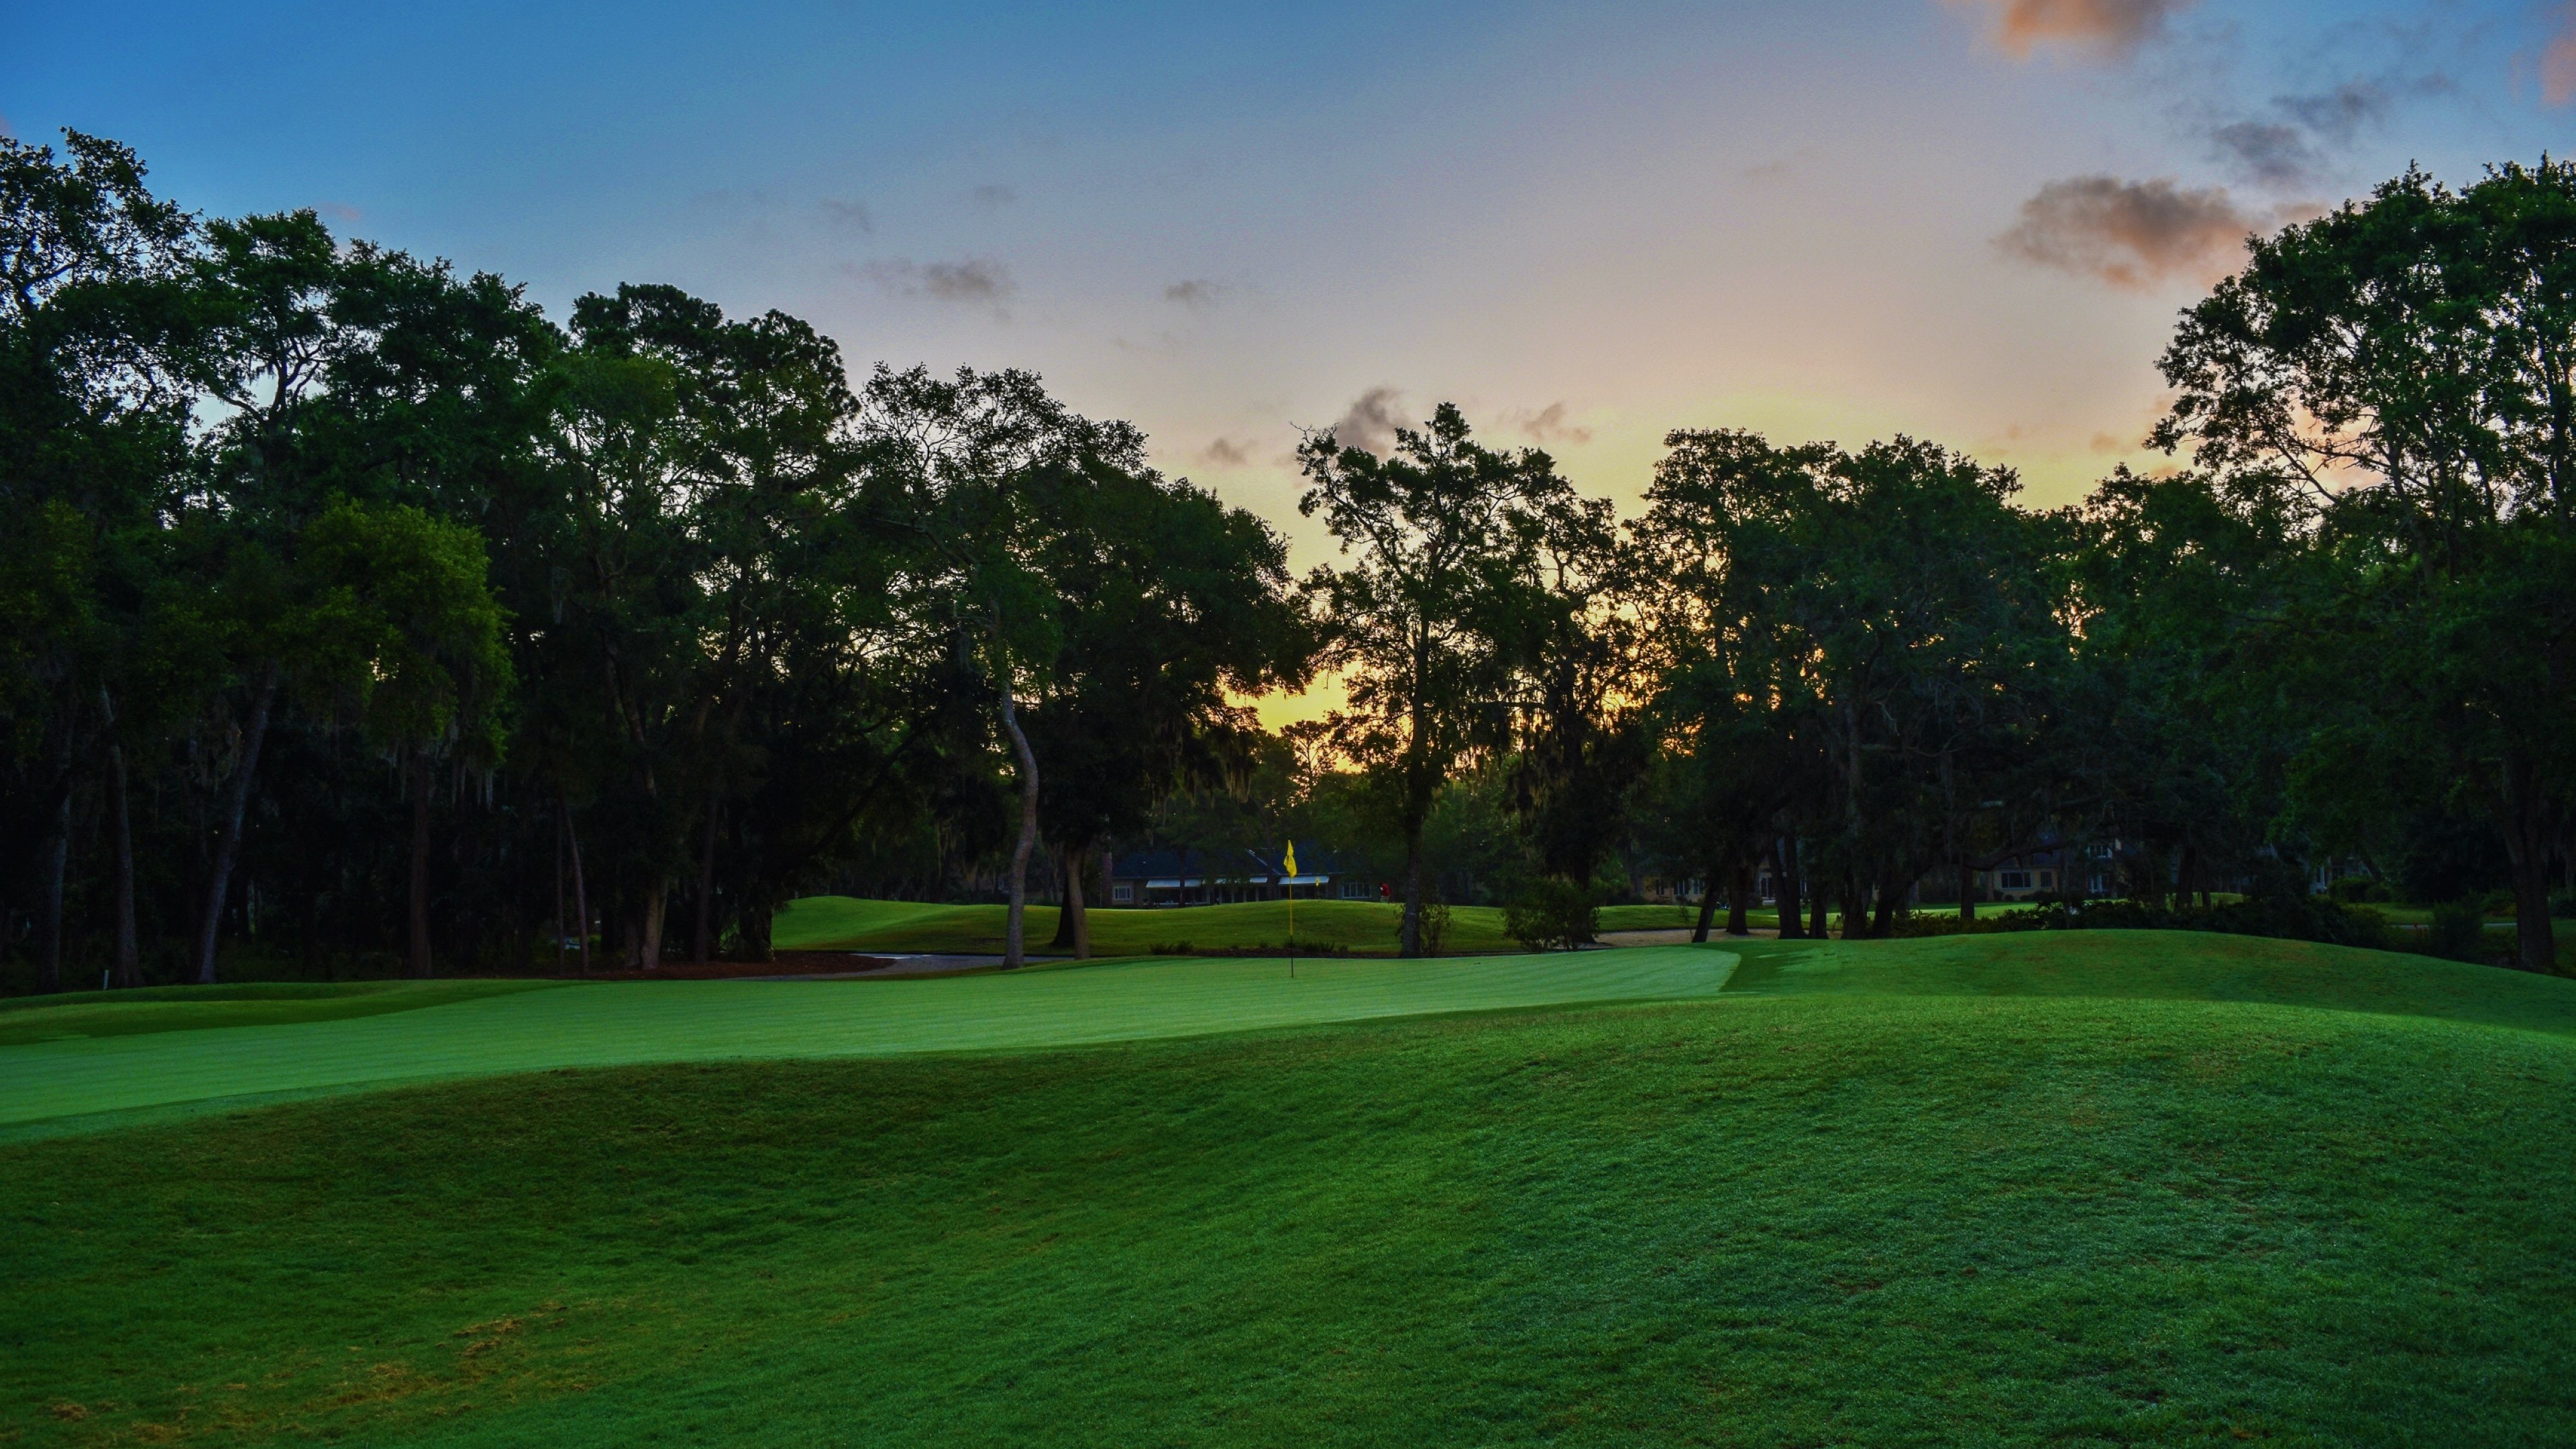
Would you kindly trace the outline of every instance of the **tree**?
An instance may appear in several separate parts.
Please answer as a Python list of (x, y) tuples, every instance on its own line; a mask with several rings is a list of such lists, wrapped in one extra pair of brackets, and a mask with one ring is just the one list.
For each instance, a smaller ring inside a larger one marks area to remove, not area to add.
[(2249, 244), (2248, 265), (2188, 312), (2161, 364), (2178, 397), (2156, 440), (2169, 450), (2185, 447), (2227, 487), (2285, 515), (2325, 568), (2296, 609), (2301, 647), (2327, 664), (2316, 683), (2380, 734), (2443, 761), (2444, 788), (2483, 802), (2512, 852), (2521, 962), (2530, 970), (2554, 969), (2555, 949), (2547, 917), (2551, 858), (2576, 778), (2576, 716), (2568, 686), (2576, 643), (2576, 593), (2569, 592), (2576, 416), (2569, 371), (2576, 310), (2576, 168), (2547, 161), (2537, 168), (2505, 167), (2457, 195), (2414, 169), (2333, 213)]
[(341, 500), (331, 505), (303, 532), (301, 561), (316, 580), (305, 608), (328, 621), (314, 632), (339, 657), (328, 662), (327, 677), (343, 682), (368, 735), (400, 758), (413, 783), (407, 957), (411, 976), (432, 975), (428, 895), (431, 771), (441, 754), (469, 755), (487, 769), (497, 764), (504, 733), (497, 711), (509, 692), (512, 671), (502, 643), (502, 613), (489, 592), (483, 539), (471, 528), (440, 521), (409, 505), (369, 507)]
[[(1662, 710), (1708, 758), (1699, 772), (1728, 854), (1739, 864), (1765, 813), (1784, 816), (1783, 875), (1800, 863), (1797, 835), (1812, 843), (1805, 864), (1831, 873), (1843, 899), (1846, 935), (1887, 933), (1898, 905), (1927, 870), (1946, 859), (1967, 875), (1969, 818), (2005, 806), (2008, 778), (2044, 788), (2050, 772), (2039, 767), (2052, 687), (2068, 655), (2043, 524), (2009, 506), (2013, 475), (1904, 437), (1848, 455), (1825, 444), (1783, 449), (1747, 432), (1674, 433), (1653, 485), (1642, 531), (1672, 586), (1657, 623), (1669, 666)], [(1821, 923), (1827, 882), (1810, 877)]]
[(117, 727), (118, 663), (134, 643), (135, 602), (150, 573), (149, 531), (185, 442), (186, 398), (172, 379), (170, 349), (176, 314), (173, 283), (194, 236), (190, 219), (144, 187), (144, 167), (127, 147), (67, 130), (63, 154), (0, 137), (0, 526), (13, 542), (3, 574), (12, 636), (0, 649), (9, 737), (0, 742), (10, 766), (35, 783), (41, 820), (12, 822), (20, 839), (40, 839), (39, 859), (13, 878), (41, 881), (39, 982), (48, 990), (60, 986), (72, 801), (87, 737), (102, 753), (115, 860), (117, 940), (112, 966), (120, 980), (137, 981), (133, 871), (123, 739)]
[(726, 799), (746, 784), (741, 729), (760, 682), (775, 678), (791, 640), (852, 603), (851, 585), (869, 569), (813, 569), (804, 542), (827, 519), (858, 505), (859, 455), (851, 433), (857, 413), (837, 347), (804, 323), (777, 313), (731, 322), (715, 306), (668, 287), (628, 287), (577, 301), (553, 460), (568, 485), (546, 549), (571, 583), (538, 647), (569, 687), (547, 701), (556, 737), (581, 742), (582, 760), (554, 756), (563, 780), (592, 788), (621, 848), (611, 862), (626, 958), (635, 970), (659, 966), (670, 889), (696, 855), (694, 957), (713, 949), (716, 861)]
[(1622, 543), (1608, 499), (1551, 499), (1530, 517), (1534, 535), (1516, 553), (1528, 571), (1512, 591), (1504, 649), (1514, 669), (1514, 798), (1544, 873), (1589, 894), (1598, 867), (1621, 843), (1630, 792), (1648, 768), (1651, 749), (1642, 708), (1644, 658), (1636, 597), (1642, 589), (1636, 558)]
[(1027, 721), (1034, 754), (1053, 784), (1040, 809), (1046, 835), (1066, 863), (1066, 891), (1056, 943), (1088, 956), (1087, 914), (1082, 885), (1089, 861), (1106, 840), (1143, 829), (1163, 797), (1178, 789), (1238, 778), (1249, 767), (1259, 724), (1231, 699), (1303, 680), (1312, 648), (1306, 621), (1290, 594), (1283, 543), (1265, 523), (1187, 484), (1094, 460), (1058, 494), (1031, 556), (1059, 599), (1059, 648), (1047, 672), (1049, 687)]
[(1006, 966), (1024, 964), (1027, 873), (1040, 833), (1041, 768), (1019, 705), (1046, 692), (1065, 643), (1065, 601), (1048, 574), (1048, 552), (1079, 511), (1076, 502), (1105, 471), (1147, 476), (1142, 435), (1128, 424), (1080, 418), (1047, 394), (1036, 375), (1015, 371), (981, 374), (963, 368), (951, 379), (880, 368), (865, 392), (865, 416), (871, 440), (870, 507), (876, 517), (914, 541), (922, 563), (901, 578), (899, 606), (917, 637), (946, 646), (960, 670), (981, 675), (1018, 784), (1018, 821), (1008, 871)]
[(1477, 445), (1460, 410), (1444, 402), (1423, 430), (1401, 429), (1384, 459), (1322, 433), (1308, 435), (1298, 452), (1310, 488), (1299, 500), (1302, 514), (1321, 514), (1353, 564), (1319, 571), (1312, 581), (1328, 630), (1320, 663), (1343, 674), (1349, 705), (1331, 717), (1333, 743), (1343, 754), (1386, 777), (1406, 855), (1400, 954), (1422, 955), (1423, 828), (1440, 788), (1466, 755), (1506, 744), (1514, 619), (1525, 616), (1545, 510), (1566, 505), (1572, 492), (1545, 453), (1527, 449), (1508, 454)]

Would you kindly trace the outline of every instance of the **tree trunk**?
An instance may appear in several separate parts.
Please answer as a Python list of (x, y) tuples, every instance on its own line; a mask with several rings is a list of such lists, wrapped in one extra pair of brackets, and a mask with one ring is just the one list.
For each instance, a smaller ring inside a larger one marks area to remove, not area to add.
[(1864, 938), (1868, 933), (1868, 905), (1865, 886), (1857, 870), (1846, 870), (1842, 884), (1842, 939), (1851, 940)]
[(1809, 892), (1811, 903), (1809, 935), (1821, 941), (1831, 937), (1831, 919), (1828, 881), (1820, 878)]
[(1712, 863), (1704, 868), (1704, 886), (1692, 939), (1693, 943), (1705, 943), (1709, 938), (1718, 897), (1716, 883), (1718, 874), (1716, 866)]
[(113, 881), (113, 924), (112, 983), (122, 989), (142, 986), (135, 912), (135, 889), (127, 766), (109, 691), (103, 684), (100, 689), (103, 734), (108, 752), (107, 789)]
[(1417, 819), (1408, 826), (1406, 841), (1405, 892), (1399, 931), (1399, 957), (1418, 958), (1424, 954), (1422, 939), (1423, 881), (1423, 823)]
[(1027, 868), (1036, 843), (1040, 781), (1034, 753), (1016, 717), (1013, 686), (1005, 667), (997, 672), (1002, 721), (1011, 742), (1019, 770), (1021, 789), (1020, 826), (1011, 861), (1004, 968), (1013, 970), (1025, 964), (1025, 921)]
[(1071, 907), (1079, 889), (1074, 883), (1074, 877), (1082, 867), (1082, 851), (1059, 843), (1056, 853), (1059, 877), (1059, 898), (1061, 903), (1054, 932), (1048, 943), (1050, 949), (1065, 950), (1074, 947), (1076, 911)]
[(559, 800), (571, 865), (576, 919), (574, 930), (578, 945), (580, 971), (586, 976), (592, 972), (590, 911), (586, 888), (586, 879), (576, 830), (567, 803), (559, 794)]
[(1740, 856), (1734, 866), (1729, 894), (1729, 907), (1726, 934), (1733, 938), (1747, 938), (1750, 934), (1748, 918), (1749, 901), (1753, 888), (1754, 871), (1750, 862)]
[(1059, 925), (1069, 921), (1071, 925), (1071, 944), (1076, 960), (1089, 960), (1090, 952), (1087, 913), (1082, 880), (1087, 852), (1068, 850), (1064, 880), (1064, 895), (1059, 914)]
[(1802, 916), (1801, 882), (1796, 861), (1796, 842), (1794, 836), (1783, 836), (1774, 841), (1775, 879), (1775, 910), (1779, 939), (1802, 939), (1806, 936)]
[(1892, 873), (1880, 883), (1869, 935), (1873, 939), (1885, 939), (1891, 937), (1897, 912), (1901, 907), (1911, 885), (1899, 882)]
[(2498, 819), (2509, 848), (2516, 908), (2517, 960), (2522, 969), (2547, 974), (2557, 971), (2556, 945), (2549, 910), (2549, 852), (2554, 834), (2533, 764), (2517, 750), (2507, 756)]
[(553, 856), (554, 873), (553, 892), (553, 953), (557, 975), (564, 969), (566, 948), (565, 877), (565, 817), (559, 808), (557, 846)]
[(1972, 864), (1963, 857), (1957, 861), (1956, 874), (1959, 899), (1958, 918), (1965, 923), (1973, 923), (1976, 919), (1976, 872)]
[(433, 778), (431, 753), (425, 748), (415, 751), (412, 766), (412, 832), (409, 889), (407, 970), (410, 976), (419, 980), (431, 977), (434, 970), (429, 937), (429, 864)]
[(658, 970), (662, 955), (662, 944), (669, 884), (667, 878), (656, 875), (647, 887), (640, 905), (631, 938), (630, 969), (649, 972)]
[(242, 755), (227, 794), (220, 834), (207, 885), (196, 946), (195, 977), (200, 984), (216, 983), (216, 950), (222, 916), (244, 826), (246, 808), (280, 676), (280, 666), (272, 661), (263, 667), (255, 691)]
[(707, 808), (701, 859), (698, 872), (692, 942), (692, 962), (703, 967), (710, 961), (713, 942), (713, 891), (717, 836), (722, 799), (712, 789)]
[(48, 994), (62, 991), (61, 962), (71, 808), (72, 782), (66, 767), (55, 793), (52, 824), (43, 853), (44, 899), (40, 933), (37, 991)]

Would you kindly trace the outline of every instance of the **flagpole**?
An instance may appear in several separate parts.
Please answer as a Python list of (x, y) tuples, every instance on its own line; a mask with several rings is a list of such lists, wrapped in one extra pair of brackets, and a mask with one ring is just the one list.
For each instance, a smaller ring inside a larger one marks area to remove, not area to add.
[(1296, 957), (1296, 945), (1294, 933), (1294, 881), (1296, 872), (1293, 839), (1287, 845), (1283, 863), (1285, 871), (1282, 882), (1287, 893), (1288, 913), (1288, 944), (1289, 976), (1293, 980)]

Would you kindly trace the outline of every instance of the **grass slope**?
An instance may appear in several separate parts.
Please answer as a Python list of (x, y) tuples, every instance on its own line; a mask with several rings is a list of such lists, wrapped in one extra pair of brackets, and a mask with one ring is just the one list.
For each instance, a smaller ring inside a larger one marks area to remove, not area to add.
[[(1008, 910), (1003, 905), (943, 905), (825, 896), (792, 901), (775, 919), (773, 940), (778, 948), (978, 954), (1002, 951)], [(1290, 941), (1288, 902), (1249, 902), (1225, 905), (1152, 909), (1092, 909), (1093, 950), (1100, 955), (1143, 954), (1185, 942), (1199, 950), (1271, 949)], [(1392, 955), (1401, 907), (1379, 902), (1301, 900), (1295, 904), (1295, 937), (1302, 944)], [(1450, 954), (1486, 954), (1519, 949), (1504, 933), (1502, 910), (1491, 907), (1455, 907), (1443, 945)], [(1675, 906), (1621, 906), (1604, 908), (1602, 929), (1617, 930), (1690, 925), (1694, 915)], [(1033, 946), (1042, 948), (1057, 928), (1055, 907), (1030, 906), (1025, 929)]]
[[(627, 1063), (1027, 1049), (1402, 1015), (1715, 994), (1735, 957), (1690, 947), (1423, 961), (1306, 959), (1292, 978), (1284, 961), (1155, 959), (1015, 974), (904, 981), (688, 981), (573, 984), (477, 997), (405, 1012), (308, 1023), (50, 1040), (0, 1049), (0, 1128), (234, 1097), (356, 1089), (424, 1079)], [(129, 1009), (148, 1016), (170, 1004), (141, 1001)], [(235, 1003), (202, 1003), (209, 1014)]]
[[(2576, 1436), (2576, 984), (2383, 954), (2197, 935), (2080, 935), (1751, 946), (1724, 996), (1681, 1003), (1388, 1020), (1062, 1051), (627, 1067), (452, 1083), (0, 1147), (0, 1434), (27, 1444), (358, 1442), (383, 1445), (986, 1444), (2564, 1444)], [(300, 1029), (413, 1027), (496, 1001)], [(525, 1007), (660, 990), (601, 985), (516, 998)]]
[(0, 1000), (0, 1046), (236, 1026), (294, 1024), (378, 1015), (554, 987), (556, 982), (475, 979), (430, 982), (252, 983), (209, 987), (177, 986)]
[(1733, 946), (1746, 960), (1727, 985), (1728, 994), (1994, 995), (2258, 1002), (2429, 1017), (2576, 1036), (2576, 982), (2421, 956), (2227, 935), (2149, 931), (2088, 931), (1941, 937), (1875, 942), (1749, 942)]

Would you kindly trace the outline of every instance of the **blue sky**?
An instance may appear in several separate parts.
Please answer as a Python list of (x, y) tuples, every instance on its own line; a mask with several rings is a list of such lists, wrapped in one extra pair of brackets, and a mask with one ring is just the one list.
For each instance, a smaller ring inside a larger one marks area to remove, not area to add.
[(2243, 233), (2357, 194), (2413, 159), (2456, 181), (2484, 162), (2565, 150), (2576, 129), (2576, 12), (2563, 4), (2252, 5), (2219, 0), (1821, 0), (1805, 4), (1420, 4), (570, 7), (550, 4), (24, 6), (0, 66), (0, 118), (22, 140), (74, 125), (137, 145), (165, 193), (212, 213), (316, 206), (339, 230), (522, 280), (549, 309), (622, 280), (675, 282), (740, 311), (780, 307), (838, 337), (853, 361), (1031, 366), (1082, 410), (1137, 420), (1165, 464), (1273, 517), (1311, 561), (1323, 545), (1293, 512), (1296, 428), (1340, 425), (1354, 438), (1452, 397), (1496, 439), (1547, 444), (1584, 488), (1633, 499), (1668, 428), (1728, 425), (1855, 443), (1903, 429), (2022, 468), (2035, 503), (2065, 501), (2134, 450), (2162, 399), (2152, 363), (2172, 322)]

